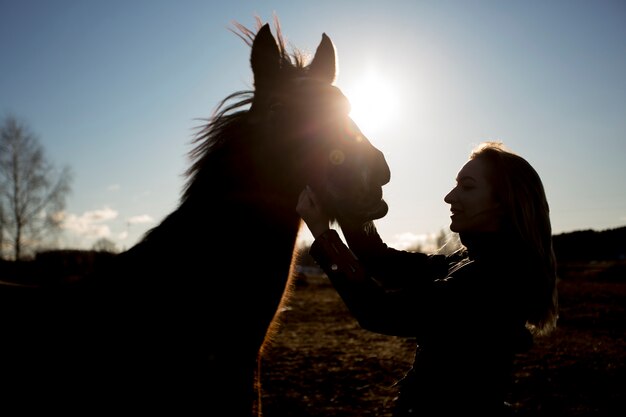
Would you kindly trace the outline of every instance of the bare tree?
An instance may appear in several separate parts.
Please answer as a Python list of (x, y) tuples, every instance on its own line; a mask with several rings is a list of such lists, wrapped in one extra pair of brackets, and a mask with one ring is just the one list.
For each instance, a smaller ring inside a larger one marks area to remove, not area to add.
[(68, 166), (59, 171), (49, 162), (38, 139), (25, 124), (20, 122), (13, 116), (6, 116), (0, 126), (0, 239), (0, 254), (5, 253), (17, 260), (32, 252), (46, 235), (58, 229), (61, 221), (59, 214), (64, 208), (66, 196), (70, 191), (71, 174)]

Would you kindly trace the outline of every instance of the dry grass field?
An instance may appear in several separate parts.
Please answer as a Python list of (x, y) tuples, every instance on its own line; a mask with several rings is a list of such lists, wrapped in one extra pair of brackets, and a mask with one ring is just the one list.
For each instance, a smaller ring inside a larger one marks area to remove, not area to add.
[[(289, 304), (282, 314), (282, 323), (264, 354), (262, 366), (262, 400), (264, 417), (389, 417), (396, 392), (394, 384), (409, 367), (412, 360), (413, 346), (410, 340), (379, 335), (360, 329), (324, 276), (305, 276), (297, 281)], [(585, 264), (563, 266), (559, 283), (560, 301), (560, 318), (558, 332), (544, 339), (539, 339), (531, 351), (519, 357), (516, 369), (514, 390), (510, 399), (520, 417), (584, 417), (626, 417), (626, 368), (624, 359), (626, 352), (626, 277), (624, 264), (618, 265), (618, 273), (603, 274), (615, 264)]]
[[(411, 340), (380, 335), (360, 329), (325, 276), (317, 274), (298, 277), (290, 301), (280, 315), (280, 325), (263, 354), (261, 379), (262, 389), (262, 409), (264, 417), (390, 417), (397, 390), (394, 385), (411, 366), (414, 347)], [(538, 340), (531, 351), (518, 357), (515, 372), (515, 384), (509, 400), (519, 417), (626, 417), (626, 261), (618, 262), (569, 263), (560, 266), (560, 311), (559, 328), (552, 336)]]

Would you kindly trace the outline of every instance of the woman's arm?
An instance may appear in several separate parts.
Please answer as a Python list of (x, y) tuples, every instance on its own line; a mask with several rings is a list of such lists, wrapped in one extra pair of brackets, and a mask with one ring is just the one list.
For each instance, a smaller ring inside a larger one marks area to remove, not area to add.
[(374, 332), (397, 336), (414, 336), (415, 330), (414, 312), (415, 302), (410, 293), (406, 291), (389, 291), (371, 277), (348, 247), (344, 244), (335, 230), (329, 229), (317, 236), (310, 249), (310, 254), (326, 274), (346, 305), (361, 327)]
[(378, 280), (388, 288), (412, 288), (416, 289), (421, 286), (430, 284), (436, 279), (445, 277), (448, 272), (448, 259), (442, 255), (430, 255), (422, 253), (399, 250), (389, 247), (380, 237), (373, 222), (369, 222), (361, 225), (352, 225), (340, 224), (344, 236), (350, 249), (358, 258), (366, 269)]

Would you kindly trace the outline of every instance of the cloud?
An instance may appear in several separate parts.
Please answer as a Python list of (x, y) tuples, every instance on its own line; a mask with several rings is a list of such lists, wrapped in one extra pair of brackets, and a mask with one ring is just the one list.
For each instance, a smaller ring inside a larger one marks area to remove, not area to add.
[(107, 191), (114, 192), (116, 192), (120, 190), (121, 188), (122, 187), (118, 184), (112, 184), (107, 187)]
[(66, 230), (81, 236), (95, 238), (106, 237), (110, 236), (111, 232), (110, 227), (104, 223), (113, 220), (118, 217), (118, 212), (110, 208), (106, 207), (105, 208), (91, 211), (84, 212), (82, 215), (77, 215), (70, 213), (59, 213), (62, 219), (61, 223), (61, 227)]
[(403, 233), (394, 235), (393, 241), (389, 245), (395, 248), (402, 250), (411, 250), (420, 247), (422, 251), (432, 250), (433, 243), (432, 243), (434, 236), (431, 234), (416, 234), (408, 232)]
[(150, 216), (146, 214), (142, 214), (144, 215), (138, 215), (127, 218), (126, 222), (131, 225), (134, 224), (143, 224), (150, 223), (154, 222), (154, 219)]

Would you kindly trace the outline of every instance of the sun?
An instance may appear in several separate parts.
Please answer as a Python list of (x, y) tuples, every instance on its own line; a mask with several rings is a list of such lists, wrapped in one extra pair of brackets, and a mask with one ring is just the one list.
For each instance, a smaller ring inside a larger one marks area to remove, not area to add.
[(397, 114), (398, 104), (398, 97), (397, 92), (392, 82), (375, 71), (371, 70), (360, 77), (355, 79), (353, 83), (348, 84), (343, 90), (351, 104), (351, 109), (350, 116), (365, 135), (370, 135), (381, 131), (389, 127)]

